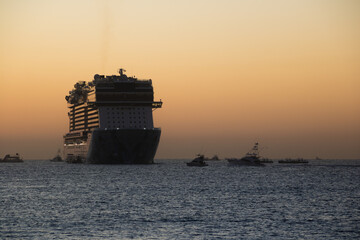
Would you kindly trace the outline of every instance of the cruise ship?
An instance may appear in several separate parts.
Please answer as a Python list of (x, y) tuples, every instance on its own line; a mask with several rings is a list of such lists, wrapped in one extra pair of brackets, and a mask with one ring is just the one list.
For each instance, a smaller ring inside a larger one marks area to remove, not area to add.
[(153, 118), (153, 111), (158, 108), (162, 108), (162, 101), (154, 101), (154, 93), (152, 84), (152, 80), (140, 80), (134, 77), (128, 77), (125, 73), (125, 69), (119, 69), (119, 75), (106, 76), (96, 74), (91, 82), (80, 81), (75, 84), (73, 90), (65, 97), (68, 105), (69, 127), (69, 131), (64, 137), (64, 158), (67, 163), (117, 164), (146, 164), (153, 163), (159, 142), (162, 129), (154, 127)]

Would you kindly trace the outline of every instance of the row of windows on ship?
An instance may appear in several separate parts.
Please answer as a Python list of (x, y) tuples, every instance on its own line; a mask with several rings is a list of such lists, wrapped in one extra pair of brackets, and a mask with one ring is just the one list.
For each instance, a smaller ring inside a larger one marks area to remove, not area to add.
[(124, 121), (120, 122), (117, 122), (113, 121), (112, 123), (108, 121), (106, 125), (108, 125), (103, 127), (108, 128), (149, 128), (150, 126), (144, 122), (142, 123), (141, 121), (137, 122), (136, 121), (125, 124), (125, 122)]
[[(108, 115), (116, 114), (119, 115), (124, 115), (127, 113), (121, 112), (107, 112)], [(135, 111), (134, 113), (130, 112), (129, 111), (130, 116), (131, 114), (136, 115)], [(142, 112), (142, 116), (143, 115), (145, 115), (145, 112)], [(140, 112), (137, 113), (138, 115), (141, 114)]]
[[(144, 122), (140, 121), (136, 122), (138, 121), (130, 121), (130, 124), (134, 123), (135, 124), (137, 123), (141, 124), (142, 123), (146, 124), (146, 121), (142, 121)], [(116, 124), (121, 124), (119, 123), (125, 124), (125, 121), (120, 121), (122, 122), (118, 121), (112, 121), (113, 124), (118, 123)], [(111, 124), (111, 121), (107, 121), (107, 124)]]
[[(129, 119), (131, 119), (136, 120), (137, 118), (140, 119), (146, 119), (146, 117), (144, 116), (140, 117), (142, 116), (137, 117), (135, 116), (133, 117), (129, 117)], [(124, 116), (121, 116), (121, 120), (122, 119), (124, 119)], [(119, 119), (120, 117), (118, 118), (113, 118), (115, 119)]]

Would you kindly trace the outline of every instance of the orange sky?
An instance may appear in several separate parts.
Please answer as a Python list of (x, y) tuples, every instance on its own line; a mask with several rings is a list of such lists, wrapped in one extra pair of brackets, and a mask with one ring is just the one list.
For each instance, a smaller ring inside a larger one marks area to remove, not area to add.
[(62, 145), (62, 137), (68, 129), (68, 122), (65, 96), (77, 80), (91, 81), (94, 74), (114, 75), (119, 67), (126, 68), (128, 75), (135, 75), (139, 78), (152, 78), (155, 91), (155, 98), (164, 100), (163, 108), (154, 112), (155, 125), (163, 130), (156, 158), (190, 158), (200, 152), (210, 156), (216, 153), (223, 157), (241, 157), (257, 140), (264, 147), (263, 154), (272, 158), (287, 157), (360, 158), (360, 0), (312, 0), (294, 1), (284, 0), (266, 1), (238, 0), (214, 1), (209, 0), (175, 1), (156, 0), (150, 1), (100, 1), (0, 0), (0, 158), (7, 153), (18, 152), (28, 159), (51, 158)]

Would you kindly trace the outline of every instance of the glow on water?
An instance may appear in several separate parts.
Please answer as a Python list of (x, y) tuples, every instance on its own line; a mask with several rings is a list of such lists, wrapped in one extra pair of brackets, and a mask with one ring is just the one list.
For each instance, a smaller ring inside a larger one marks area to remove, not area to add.
[(360, 211), (360, 161), (341, 160), (325, 161), (312, 161), (307, 165), (283, 165), (275, 163), (262, 167), (230, 166), (224, 161), (209, 162), (209, 166), (201, 168), (186, 166), (185, 162), (190, 160), (156, 160), (157, 164), (149, 165), (100, 165), (68, 164), (60, 162), (38, 161), (34, 160), (21, 163), (0, 164), (0, 238), (34, 239), (32, 238), (48, 239), (219, 239), (359, 239)]

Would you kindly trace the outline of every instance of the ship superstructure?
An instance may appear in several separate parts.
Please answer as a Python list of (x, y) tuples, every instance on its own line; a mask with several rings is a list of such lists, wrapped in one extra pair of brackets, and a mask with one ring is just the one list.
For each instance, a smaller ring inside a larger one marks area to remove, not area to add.
[(64, 156), (66, 161), (74, 163), (78, 162), (97, 163), (152, 163), (156, 152), (160, 137), (161, 132), (160, 128), (154, 128), (152, 110), (163, 106), (161, 101), (154, 101), (154, 94), (152, 84), (152, 80), (140, 80), (134, 77), (127, 77), (124, 73), (125, 70), (119, 69), (119, 75), (106, 76), (96, 74), (93, 81), (87, 83), (83, 81), (75, 84), (73, 89), (66, 98), (69, 110), (68, 114), (69, 118), (69, 132), (64, 137)]

